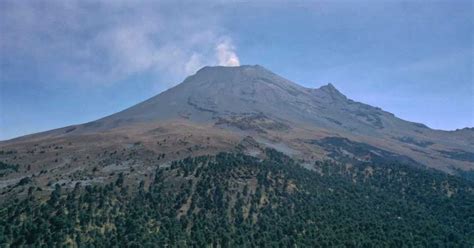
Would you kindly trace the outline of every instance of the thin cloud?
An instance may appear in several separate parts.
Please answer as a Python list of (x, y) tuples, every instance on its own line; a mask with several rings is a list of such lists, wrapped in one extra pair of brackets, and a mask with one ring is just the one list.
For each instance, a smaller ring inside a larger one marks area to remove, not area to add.
[[(209, 15), (209, 7), (172, 5), (165, 2), (144, 2), (140, 3), (125, 1), (114, 2), (62, 1), (32, 2), (26, 1), (3, 1), (1, 5), (0, 26), (1, 33), (0, 52), (3, 64), (14, 65), (10, 68), (28, 68), (35, 73), (39, 83), (53, 81), (85, 85), (112, 84), (137, 74), (146, 73), (163, 81), (175, 83), (205, 65), (240, 65), (233, 41), (220, 27), (218, 15)], [(15, 81), (15, 77), (22, 74), (1, 70), (5, 72), (2, 80)]]

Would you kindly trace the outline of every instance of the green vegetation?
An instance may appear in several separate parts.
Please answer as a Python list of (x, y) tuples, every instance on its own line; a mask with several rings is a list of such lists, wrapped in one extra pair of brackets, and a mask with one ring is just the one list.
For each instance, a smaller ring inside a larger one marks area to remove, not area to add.
[(17, 172), (19, 166), (17, 165), (8, 164), (1, 161), (0, 162), (0, 177), (7, 175), (10, 173), (15, 172)]
[(291, 159), (273, 150), (266, 150), (267, 159), (261, 160), (240, 154), (223, 154), (185, 159), (174, 163), (168, 168), (157, 168), (154, 180), (140, 183), (138, 187), (127, 184), (125, 176), (120, 173), (114, 183), (102, 186), (82, 186), (78, 184), (74, 189), (64, 189), (57, 184), (49, 199), (38, 199), (31, 189), (28, 198), (7, 203), (0, 209), (0, 243), (9, 246), (55, 247), (71, 245), (82, 247), (112, 247), (116, 246), (139, 247), (162, 247), (166, 245), (174, 247), (198, 246), (245, 247), (329, 247), (338, 246), (361, 247), (394, 247), (411, 246), (434, 247), (471, 247), (474, 243), (474, 202), (473, 183), (440, 173), (401, 165), (376, 165), (365, 164), (351, 167), (332, 163), (317, 163), (315, 172), (304, 169)]
[(469, 152), (461, 150), (448, 151), (438, 150), (438, 152), (442, 153), (444, 156), (449, 158), (457, 160), (470, 162), (474, 162), (474, 153)]

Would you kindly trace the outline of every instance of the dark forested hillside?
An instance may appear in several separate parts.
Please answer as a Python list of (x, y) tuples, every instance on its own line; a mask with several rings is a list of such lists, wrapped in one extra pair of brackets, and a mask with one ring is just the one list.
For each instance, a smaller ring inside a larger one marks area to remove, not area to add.
[(297, 245), (315, 247), (346, 246), (359, 247), (404, 246), (444, 247), (448, 246), (471, 247), (474, 243), (474, 196), (472, 183), (446, 174), (397, 164), (365, 164), (350, 166), (331, 163), (316, 163), (313, 170), (304, 169), (291, 159), (273, 150), (267, 150), (264, 160), (240, 154), (222, 153), (216, 156), (205, 156), (185, 159), (157, 169), (153, 182), (143, 182), (137, 187), (124, 183), (124, 175), (118, 175), (115, 182), (104, 186), (76, 185), (75, 189), (64, 189), (58, 184), (48, 199), (39, 198), (35, 192), (36, 188), (29, 188), (29, 197), (4, 203), (0, 211), (0, 243), (4, 246), (56, 247), (73, 244), (80, 247), (143, 246), (190, 246), (235, 247), (273, 246), (286, 247)]

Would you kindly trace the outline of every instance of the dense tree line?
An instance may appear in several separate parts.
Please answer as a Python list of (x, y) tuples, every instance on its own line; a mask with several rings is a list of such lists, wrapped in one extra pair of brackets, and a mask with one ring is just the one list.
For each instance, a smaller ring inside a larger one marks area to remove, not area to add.
[(267, 150), (265, 160), (239, 154), (222, 153), (216, 156), (204, 156), (173, 162), (169, 168), (157, 168), (154, 180), (149, 183), (142, 182), (137, 186), (127, 185), (122, 174), (118, 176), (115, 182), (104, 186), (78, 185), (73, 189), (65, 189), (57, 185), (48, 199), (38, 199), (31, 187), (28, 198), (5, 203), (0, 210), (0, 243), (5, 246), (58, 247), (67, 246), (90, 247), (111, 247), (115, 246), (142, 247), (170, 246), (175, 247), (256, 247), (322, 247), (345, 246), (353, 247), (410, 246), (437, 247), (471, 247), (474, 243), (474, 202), (473, 183), (441, 173), (397, 164), (364, 164), (353, 166), (331, 163), (316, 163), (314, 171), (304, 169), (291, 159), (274, 150)]

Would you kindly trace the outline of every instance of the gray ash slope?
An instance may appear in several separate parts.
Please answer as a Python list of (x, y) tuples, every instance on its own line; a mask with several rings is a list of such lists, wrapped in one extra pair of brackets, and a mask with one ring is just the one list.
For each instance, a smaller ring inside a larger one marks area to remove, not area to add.
[[(379, 147), (386, 151), (412, 159), (420, 164), (447, 171), (474, 169), (474, 131), (470, 129), (459, 131), (447, 131), (433, 130), (422, 124), (405, 121), (379, 108), (351, 100), (341, 93), (331, 84), (315, 89), (306, 88), (277, 75), (259, 65), (232, 67), (204, 67), (194, 75), (190, 76), (182, 83), (150, 99), (110, 116), (88, 123), (23, 137), (18, 140), (35, 138), (90, 134), (146, 123), (171, 122), (175, 120), (184, 120), (198, 124), (214, 124), (220, 128), (225, 127), (219, 123), (233, 124), (239, 131), (253, 136), (258, 135), (265, 138), (265, 133), (256, 134), (255, 132), (270, 129), (274, 132), (271, 140), (275, 140), (278, 131), (284, 133), (285, 138), (279, 137), (279, 142), (287, 144), (297, 150), (299, 146), (294, 142), (302, 142), (305, 146), (319, 144), (315, 149), (325, 149), (324, 145), (311, 141), (315, 138), (302, 139), (307, 133), (320, 137), (330, 137), (347, 138), (356, 142), (369, 144), (369, 147)], [(374, 150), (368, 150), (365, 156), (378, 153)], [(339, 152), (344, 155), (349, 149), (339, 148)], [(262, 123), (273, 123), (272, 129)], [(351, 153), (347, 156), (358, 157)]]
[(110, 116), (91, 123), (90, 126), (109, 126), (109, 128), (136, 122), (163, 120), (178, 118), (188, 118), (195, 121), (210, 121), (219, 116), (224, 116), (253, 113), (264, 113), (265, 115), (295, 123), (302, 123), (324, 127), (345, 130), (352, 132), (369, 134), (389, 132), (394, 134), (399, 133), (416, 133), (441, 134), (445, 132), (431, 130), (422, 124), (405, 121), (379, 108), (350, 100), (340, 92), (331, 84), (315, 89), (306, 88), (281, 77), (260, 66), (224, 67), (204, 67), (195, 74), (189, 77), (181, 84), (130, 108)]
[[(314, 126), (338, 131), (371, 136), (384, 135), (392, 136), (402, 142), (422, 146), (433, 143), (433, 139), (446, 144), (472, 146), (472, 140), (464, 134), (458, 135), (454, 132), (439, 131), (433, 130), (422, 124), (405, 121), (382, 109), (348, 99), (331, 84), (315, 89), (305, 88), (273, 73), (261, 66), (253, 66), (227, 67), (205, 67), (186, 79), (183, 83), (150, 99), (118, 113), (89, 124), (93, 126), (111, 128), (129, 123), (186, 118), (199, 122), (211, 122), (219, 117), (256, 113), (262, 113), (267, 116), (295, 125)], [(469, 132), (473, 135), (474, 131)]]

